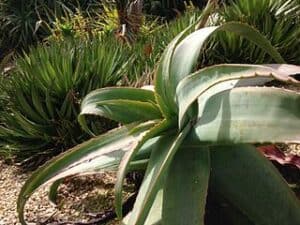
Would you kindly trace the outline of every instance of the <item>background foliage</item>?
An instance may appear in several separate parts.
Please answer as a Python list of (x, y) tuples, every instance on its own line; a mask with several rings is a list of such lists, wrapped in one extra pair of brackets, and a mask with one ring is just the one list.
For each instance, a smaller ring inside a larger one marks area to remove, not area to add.
[[(300, 2), (296, 0), (250, 0), (246, 1), (240, 0), (230, 0), (228, 5), (224, 4), (215, 16), (216, 24), (221, 24), (225, 22), (238, 21), (249, 24), (265, 35), (272, 45), (276, 47), (286, 61), (293, 64), (300, 64), (300, 31), (299, 27), (300, 21)], [(231, 33), (226, 33), (224, 32), (217, 35), (207, 48), (209, 52), (204, 60), (204, 64), (212, 64), (228, 62), (245, 63), (263, 63), (272, 62), (272, 60), (267, 54), (252, 43), (251, 43), (244, 38)]]
[[(11, 21), (1, 28), (6, 29), (15, 26), (12, 33), (7, 33), (17, 48), (26, 48), (42, 37), (44, 43), (30, 49), (28, 53), (18, 57), (16, 69), (6, 77), (2, 77), (0, 96), (1, 106), (0, 121), (1, 125), (0, 136), (4, 153), (22, 160), (37, 154), (41, 154), (45, 156), (56, 154), (73, 145), (86, 139), (88, 135), (81, 131), (76, 120), (81, 99), (90, 91), (100, 87), (119, 85), (129, 85), (137, 87), (152, 83), (156, 64), (161, 56), (163, 50), (174, 37), (198, 18), (201, 14), (201, 10), (192, 5), (184, 4), (185, 13), (177, 11), (176, 19), (162, 22), (160, 18), (147, 15), (143, 15), (141, 27), (135, 41), (130, 43), (122, 41), (118, 36), (120, 23), (116, 5), (109, 3), (99, 5), (99, 1), (66, 1), (62, 2), (37, 0), (18, 5), (16, 1), (3, 1), (1, 6), (4, 14), (0, 14), (0, 23), (4, 21), (4, 15), (9, 15), (5, 21)], [(289, 63), (299, 63), (299, 18), (300, 6), (299, 1), (267, 0), (250, 0), (245, 3), (241, 0), (235, 0), (225, 4), (225, 0), (210, 18), (208, 24), (213, 25), (231, 21), (246, 22), (264, 34)], [(273, 62), (270, 57), (250, 42), (233, 34), (225, 33), (220, 33), (208, 43), (201, 56), (198, 67), (225, 62), (258, 63)], [(100, 132), (116, 124), (99, 121), (93, 127)], [(158, 1), (170, 10), (171, 4), (181, 5), (184, 1)], [(146, 13), (153, 14), (149, 8), (149, 1), (145, 1), (144, 9)], [(37, 21), (44, 21), (39, 26), (35, 27)], [(24, 19), (18, 16), (19, 10), (21, 15), (27, 15)], [(1, 41), (7, 41), (8, 37), (2, 37)], [(0, 35), (7, 34), (1, 31)], [(202, 2), (198, 1), (200, 8)], [(4, 45), (10, 48), (9, 44)]]
[[(1, 112), (2, 120), (2, 125), (0, 129), (0, 135), (5, 139), (7, 151), (21, 159), (27, 158), (33, 156), (49, 154), (50, 155), (56, 154), (66, 148), (86, 139), (87, 135), (82, 132), (77, 122), (77, 118), (80, 102), (83, 97), (92, 90), (101, 87), (118, 85), (118, 83), (125, 74), (125, 67), (130, 61), (130, 57), (114, 39), (109, 38), (104, 40), (94, 40), (90, 42), (79, 41), (73, 42), (55, 42), (48, 46), (41, 46), (31, 49), (30, 53), (20, 58), (16, 62), (16, 67), (6, 80), (6, 82), (1, 84), (1, 89), (7, 91), (10, 105), (11, 106)], [(115, 125), (105, 122), (97, 127), (100, 128), (100, 132)]]
[(31, 45), (36, 43), (50, 34), (49, 27), (51, 27), (56, 18), (59, 18), (71, 12), (75, 12), (78, 8), (83, 11), (87, 10), (91, 12), (99, 7), (99, 1), (93, 0), (68, 0), (70, 1), (52, 0), (1, 0), (0, 5), (0, 25), (1, 29), (0, 36), (0, 50), (2, 54), (8, 50), (17, 49), (19, 48), (26, 49)]

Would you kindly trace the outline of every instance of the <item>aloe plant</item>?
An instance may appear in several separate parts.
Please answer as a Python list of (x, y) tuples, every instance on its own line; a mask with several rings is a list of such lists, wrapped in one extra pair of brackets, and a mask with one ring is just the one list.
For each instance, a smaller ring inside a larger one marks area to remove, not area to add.
[[(125, 175), (130, 171), (138, 169), (145, 169), (145, 175), (132, 211), (123, 220), (123, 224), (136, 225), (148, 225), (160, 224), (181, 225), (185, 224), (194, 225), (210, 224), (209, 220), (204, 223), (207, 194), (209, 190), (228, 202), (244, 224), (281, 225), (293, 225), (300, 224), (299, 212), (300, 203), (273, 165), (256, 150), (254, 144), (273, 143), (300, 143), (300, 114), (299, 110), (300, 98), (299, 93), (279, 88), (252, 86), (261, 85), (271, 80), (300, 85), (291, 75), (300, 71), (299, 67), (285, 64), (281, 56), (263, 36), (249, 26), (232, 22), (219, 26), (202, 28), (183, 38), (190, 27), (178, 35), (166, 48), (157, 69), (154, 90), (122, 87), (99, 89), (88, 94), (82, 102), (79, 120), (84, 129), (89, 130), (84, 118), (90, 114), (105, 117), (120, 122), (124, 125), (105, 134), (94, 138), (64, 153), (37, 170), (23, 186), (18, 199), (18, 212), (21, 223), (26, 224), (23, 213), (25, 203), (35, 190), (45, 184), (54, 182), (51, 188), (50, 200), (54, 201), (56, 190), (61, 179), (68, 176), (112, 170), (117, 170), (117, 181), (115, 187), (115, 209), (118, 216), (122, 219), (122, 188)], [(272, 56), (278, 64), (267, 65), (223, 64), (201, 69), (195, 72), (197, 59), (205, 41), (219, 31), (229, 31), (241, 35), (254, 42)], [(231, 224), (243, 224), (234, 219)]]
[[(242, 0), (230, 0), (228, 4), (224, 4), (218, 11), (219, 15), (216, 24), (220, 24), (224, 22), (238, 21), (249, 24), (257, 29), (269, 39), (273, 46), (277, 48), (277, 49), (287, 62), (294, 64), (299, 64), (299, 42), (300, 32), (298, 28), (300, 19), (300, 0), (250, 0), (246, 1)], [(233, 62), (246, 63), (255, 63), (270, 62), (273, 60), (270, 56), (253, 44), (248, 42), (246, 39), (233, 34), (225, 33), (219, 33), (216, 37), (209, 45), (212, 49), (208, 50), (206, 63), (210, 63), (223, 62), (229, 63)], [(245, 51), (240, 51), (240, 49), (245, 49)], [(296, 49), (293, 51), (290, 49)]]

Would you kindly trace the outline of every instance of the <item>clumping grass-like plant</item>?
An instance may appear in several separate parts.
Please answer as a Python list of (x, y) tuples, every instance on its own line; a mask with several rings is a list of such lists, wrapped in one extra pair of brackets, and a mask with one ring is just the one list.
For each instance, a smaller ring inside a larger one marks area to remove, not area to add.
[[(18, 199), (18, 212), (21, 223), (26, 224), (23, 214), (25, 203), (35, 190), (44, 184), (54, 182), (50, 190), (50, 200), (54, 201), (57, 188), (61, 179), (68, 176), (111, 170), (117, 170), (117, 181), (115, 187), (115, 208), (119, 218), (122, 218), (122, 188), (125, 175), (130, 171), (138, 169), (145, 169), (145, 175), (132, 210), (123, 220), (123, 224), (136, 225), (152, 225), (156, 224), (173, 225), (194, 225), (211, 224), (204, 221), (207, 193), (211, 189), (216, 195), (230, 203), (232, 209), (244, 223), (234, 220), (231, 224), (292, 225), (300, 224), (299, 210), (300, 206), (299, 201), (274, 166), (256, 150), (254, 144), (275, 143), (300, 143), (300, 94), (291, 90), (269, 87), (257, 87), (271, 80), (299, 84), (290, 74), (299, 73), (299, 66), (285, 65), (283, 59), (269, 41), (248, 25), (233, 22), (217, 26), (202, 28), (183, 38), (189, 27), (177, 36), (166, 48), (156, 71), (155, 89), (151, 90), (125, 87), (99, 89), (88, 94), (82, 102), (79, 121), (86, 130), (85, 116), (90, 114), (102, 116), (119, 122), (125, 125), (101, 136), (97, 136), (54, 159), (36, 171), (23, 186)], [(229, 31), (243, 36), (255, 43), (267, 52), (280, 64), (262, 65), (236, 64), (223, 64), (201, 69), (194, 72), (199, 54), (205, 41), (218, 31)]]
[[(223, 4), (218, 13), (218, 21), (214, 24), (221, 24), (225, 22), (237, 21), (251, 25), (260, 31), (280, 53), (288, 63), (299, 64), (299, 48), (300, 32), (299, 28), (300, 20), (300, 0), (250, 0), (246, 1), (242, 0), (230, 0), (227, 4)], [(241, 63), (261, 63), (272, 62), (272, 58), (266, 52), (259, 48), (254, 44), (249, 42), (244, 38), (234, 34), (221, 32), (214, 39), (209, 45), (207, 56), (208, 58), (206, 63), (212, 64), (217, 62), (226, 63), (236, 62)], [(244, 49), (244, 51), (240, 51), (240, 49)], [(296, 49), (293, 51), (289, 51), (292, 49)]]
[[(60, 42), (53, 42), (47, 45), (43, 45), (31, 49), (31, 52), (16, 60), (16, 67), (0, 85), (1, 93), (8, 98), (6, 106), (0, 113), (0, 141), (3, 145), (2, 151), (6, 155), (19, 162), (30, 159), (23, 164), (30, 165), (32, 161), (35, 165), (44, 160), (88, 139), (89, 135), (80, 128), (77, 117), (80, 112), (80, 101), (90, 92), (98, 88), (117, 85), (126, 73), (126, 64), (131, 62), (131, 55), (113, 39), (103, 37), (103, 40), (94, 39), (88, 42), (79, 40)], [(112, 128), (116, 124), (102, 120), (94, 124), (100, 132)]]
[(13, 50), (28, 50), (31, 45), (36, 44), (41, 40), (49, 35), (52, 24), (55, 20), (72, 13), (79, 9), (83, 11), (87, 11), (92, 14), (95, 9), (100, 7), (100, 4), (98, 0), (71, 0), (67, 1), (55, 0), (2, 0), (0, 3), (0, 26), (1, 30), (0, 35), (0, 43), (1, 53)]

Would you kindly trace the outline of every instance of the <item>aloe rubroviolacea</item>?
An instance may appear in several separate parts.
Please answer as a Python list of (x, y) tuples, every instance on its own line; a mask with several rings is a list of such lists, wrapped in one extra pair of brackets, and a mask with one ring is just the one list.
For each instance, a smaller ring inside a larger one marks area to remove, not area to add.
[[(300, 143), (300, 95), (296, 92), (279, 88), (265, 87), (256, 87), (272, 80), (300, 85), (291, 75), (300, 72), (299, 66), (286, 65), (280, 55), (263, 36), (251, 27), (238, 23), (228, 23), (220, 26), (203, 28), (185, 37), (186, 30), (177, 36), (166, 49), (157, 68), (154, 91), (134, 88), (113, 88), (99, 89), (87, 95), (83, 102), (79, 119), (84, 128), (88, 129), (85, 123), (85, 115), (90, 114), (101, 116), (116, 120), (125, 125), (102, 136), (98, 136), (76, 147), (56, 158), (37, 170), (22, 188), (18, 201), (18, 212), (21, 223), (26, 224), (23, 213), (25, 203), (32, 193), (43, 184), (55, 182), (51, 189), (51, 200), (60, 181), (64, 177), (117, 169), (115, 208), (119, 218), (122, 218), (122, 185), (126, 173), (138, 167), (145, 170), (145, 175), (132, 211), (123, 220), (123, 224), (136, 225), (152, 225), (156, 224), (173, 225), (204, 225), (207, 191), (211, 190), (223, 199), (225, 199), (247, 224), (278, 225), (293, 225), (300, 224), (299, 212), (300, 208), (299, 202), (279, 173), (266, 158), (257, 151), (253, 144), (274, 143)], [(265, 50), (279, 64), (264, 65), (223, 64), (205, 68), (194, 72), (198, 56), (205, 41), (218, 30), (234, 32), (247, 38)], [(233, 220), (232, 224), (242, 224)]]

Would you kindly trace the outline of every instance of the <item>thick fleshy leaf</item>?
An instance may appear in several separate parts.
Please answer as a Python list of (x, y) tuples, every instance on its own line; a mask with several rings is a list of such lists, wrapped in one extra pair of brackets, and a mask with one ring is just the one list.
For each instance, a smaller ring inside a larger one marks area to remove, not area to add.
[[(157, 140), (158, 142), (159, 137), (157, 137), (149, 140), (140, 148), (137, 154), (134, 159), (130, 164), (129, 169), (129, 171), (144, 170), (146, 169), (149, 159), (151, 153), (156, 144)], [(92, 171), (87, 172), (90, 173), (97, 173), (102, 172), (106, 170), (117, 170), (118, 166), (126, 152), (127, 151), (120, 151), (111, 158), (107, 157), (110, 155), (103, 155), (102, 158), (101, 163), (100, 161), (98, 165), (97, 168)], [(49, 195), (49, 200), (54, 204), (56, 204), (57, 194), (57, 190), (59, 186), (63, 180), (63, 178), (58, 180), (55, 176), (52, 180), (56, 180), (52, 183), (50, 187), (48, 197)], [(59, 175), (57, 176), (64, 177), (70, 176), (66, 172), (65, 176)]]
[(155, 88), (156, 98), (159, 105), (165, 117), (169, 118), (173, 115), (176, 110), (176, 107), (170, 99), (171, 99), (170, 93), (166, 85), (168, 82), (170, 75), (170, 68), (172, 56), (176, 46), (180, 40), (187, 32), (187, 31), (191, 29), (191, 25), (179, 34), (172, 40), (164, 51), (157, 68), (155, 82)]
[(211, 161), (212, 165), (211, 178), (211, 186), (214, 191), (218, 193), (247, 216), (254, 224), (273, 225), (293, 225), (300, 224), (300, 219), (299, 215), (300, 209), (300, 202), (276, 169), (265, 157), (252, 146), (248, 145), (236, 145), (232, 146), (216, 146), (211, 149)]
[(243, 212), (238, 209), (228, 201), (223, 198), (220, 194), (217, 194), (214, 190), (213, 192), (211, 186), (210, 189), (210, 193), (209, 193), (207, 206), (206, 213), (206, 221), (209, 221), (209, 225), (218, 225), (222, 224), (237, 225), (255, 225)]
[(33, 174), (25, 183), (20, 192), (17, 204), (17, 208), (21, 224), (26, 224), (23, 212), (25, 204), (28, 199), (33, 193), (38, 188), (43, 184), (56, 181), (68, 176), (75, 175), (98, 172), (107, 168), (116, 167), (116, 165), (125, 152), (135, 147), (149, 129), (154, 126), (156, 122), (149, 122), (139, 125), (135, 132), (132, 132), (133, 128), (136, 128), (137, 124), (131, 124), (107, 133), (107, 134), (92, 139), (75, 147), (50, 161), (33, 173)]
[(122, 202), (123, 182), (126, 175), (129, 171), (128, 171), (130, 163), (136, 156), (136, 155), (142, 146), (150, 139), (158, 136), (163, 132), (167, 131), (172, 125), (172, 122), (168, 120), (163, 120), (155, 126), (150, 129), (138, 143), (137, 145), (125, 154), (120, 163), (117, 175), (117, 180), (115, 186), (115, 207), (116, 213), (121, 220), (122, 216)]
[(93, 115), (100, 116), (117, 121), (123, 124), (126, 124), (139, 121), (145, 121), (149, 120), (158, 119), (162, 117), (154, 96), (154, 92), (149, 90), (135, 88), (115, 87), (110, 88), (105, 88), (96, 90), (87, 95), (84, 99), (81, 105), (81, 111), (78, 119), (83, 128), (87, 131), (89, 131), (88, 127), (86, 126), (85, 115)]
[(153, 91), (139, 88), (125, 87), (110, 87), (108, 88), (104, 88), (98, 89), (89, 93), (84, 99), (81, 106), (82, 108), (87, 106), (88, 105), (95, 104), (100, 101), (113, 100), (128, 100), (146, 102), (150, 102), (155, 103), (155, 98), (154, 93)]
[(286, 64), (264, 64), (264, 66), (267, 66), (272, 68), (281, 73), (284, 73), (288, 75), (295, 75), (300, 73), (299, 70), (299, 68), (300, 66), (296, 65)]
[[(158, 191), (152, 206), (150, 210), (144, 225), (162, 225), (162, 214), (163, 196), (163, 190), (162, 188)], [(122, 224), (126, 225), (130, 225), (129, 222), (130, 216), (131, 218), (132, 213), (131, 212), (123, 218)]]
[[(237, 86), (244, 85), (250, 86), (259, 85), (263, 82), (271, 81), (273, 79), (288, 83), (292, 83), (299, 84), (300, 82), (288, 75), (300, 73), (300, 66), (286, 65), (278, 65), (278, 69), (274, 69), (275, 65), (266, 66), (262, 65), (234, 64), (222, 64), (205, 68), (190, 75), (181, 80), (177, 87), (176, 92), (177, 101), (179, 108), (179, 126), (182, 127), (185, 114), (192, 103), (196, 101), (198, 97), (204, 94), (206, 98), (210, 98), (213, 95), (220, 92), (231, 89)], [(218, 86), (209, 92), (210, 94), (205, 93), (207, 90), (224, 81), (231, 81)], [(205, 104), (206, 100), (201, 97), (201, 105)], [(199, 113), (202, 113), (203, 109), (199, 109)], [(287, 67), (287, 71), (283, 70)], [(288, 70), (291, 74), (287, 73)], [(292, 71), (291, 67), (294, 68)], [(222, 88), (219, 87), (222, 85)], [(260, 79), (265, 78), (267, 79)]]
[(204, 218), (208, 185), (210, 170), (210, 159), (208, 147), (194, 146), (183, 145), (177, 152), (170, 166), (164, 187), (164, 193), (162, 217), (162, 224), (167, 225), (180, 225), (185, 224), (204, 225)]
[(95, 115), (104, 117), (121, 123), (126, 124), (134, 122), (140, 122), (163, 118), (158, 107), (152, 103), (136, 101), (126, 100), (108, 100), (106, 101), (100, 101), (95, 104), (84, 107), (81, 111), (79, 119), (81, 119), (83, 115)]
[[(163, 59), (166, 57), (164, 55), (160, 64), (165, 64), (164, 67), (170, 66), (169, 71), (165, 72), (162, 72), (164, 77), (160, 83), (160, 89), (168, 90), (166, 105), (172, 108), (175, 104), (175, 94), (178, 83), (186, 76), (193, 72), (196, 66), (199, 55), (205, 43), (209, 38), (211, 36), (217, 32), (222, 31), (226, 31), (234, 33), (243, 37), (254, 43), (263, 49), (274, 58), (277, 63), (284, 63), (283, 59), (277, 50), (271, 44), (266, 38), (255, 29), (248, 25), (236, 22), (229, 22), (219, 26), (206, 27), (198, 30), (189, 35), (185, 38), (177, 45), (169, 46), (171, 47), (176, 48), (173, 55), (172, 59), (167, 61)], [(175, 112), (177, 113), (177, 108)]]
[(193, 130), (195, 135), (203, 142), (224, 143), (300, 143), (300, 93), (278, 88), (258, 87), (241, 87), (220, 93), (210, 98), (206, 103), (203, 113), (195, 125)]
[(142, 185), (139, 191), (133, 210), (129, 219), (129, 224), (143, 225), (152, 206), (157, 193), (159, 189), (162, 185), (162, 182), (167, 174), (168, 169), (177, 151), (191, 128), (188, 126), (179, 134), (174, 134), (170, 133), (163, 136), (161, 138), (157, 144), (157, 148), (153, 150), (149, 162)]

